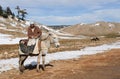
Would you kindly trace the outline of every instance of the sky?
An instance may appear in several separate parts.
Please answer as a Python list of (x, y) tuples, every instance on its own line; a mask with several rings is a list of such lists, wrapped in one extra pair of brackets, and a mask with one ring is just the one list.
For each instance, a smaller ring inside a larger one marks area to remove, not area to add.
[(15, 7), (18, 6), (22, 9), (26, 9), (27, 13), (28, 11), (28, 16), (27, 14), (26, 19), (38, 22), (42, 24), (49, 25), (72, 25), (80, 23), (93, 23), (98, 21), (115, 22), (120, 22), (120, 0), (1, 0), (0, 3), (0, 4), (2, 7), (6, 7), (9, 6), (12, 10), (13, 12), (17, 12), (17, 10), (15, 10)]

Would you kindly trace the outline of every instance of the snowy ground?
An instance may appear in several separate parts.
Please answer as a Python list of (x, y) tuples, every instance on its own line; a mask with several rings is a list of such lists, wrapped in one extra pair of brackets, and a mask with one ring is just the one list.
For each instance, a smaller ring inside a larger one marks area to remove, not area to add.
[[(24, 38), (10, 38), (13, 36), (6, 34), (4, 34), (0, 33), (0, 45), (7, 44), (18, 44), (20, 39), (26, 39), (28, 37)], [(59, 36), (59, 38), (64, 39), (82, 39), (86, 37), (71, 37), (67, 36), (69, 37), (65, 36)]]
[[(103, 52), (111, 49), (120, 48), (120, 42), (116, 42), (116, 43), (109, 44), (105, 44), (100, 46), (92, 47), (87, 47), (81, 50), (73, 51), (58, 52), (50, 54), (47, 55), (46, 59), (46, 63), (47, 63), (54, 60), (62, 60), (69, 59), (78, 58), (83, 55), (89, 55), (98, 53), (102, 53)], [(10, 59), (4, 59), (0, 60), (0, 72), (6, 71), (11, 69), (16, 68), (18, 69), (18, 58), (12, 58)], [(30, 64), (35, 65), (36, 63), (37, 58), (35, 57), (30, 57), (25, 61), (25, 65), (26, 65)]]
[(22, 38), (16, 38), (12, 39), (11, 36), (12, 35), (4, 34), (0, 33), (0, 45), (5, 44), (18, 44), (20, 39), (24, 39)]

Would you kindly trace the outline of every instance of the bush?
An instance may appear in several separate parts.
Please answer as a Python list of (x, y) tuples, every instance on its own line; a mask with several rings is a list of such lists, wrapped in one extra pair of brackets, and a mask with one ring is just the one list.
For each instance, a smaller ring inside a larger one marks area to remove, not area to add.
[(7, 14), (3, 14), (1, 15), (5, 18), (8, 18), (8, 15)]

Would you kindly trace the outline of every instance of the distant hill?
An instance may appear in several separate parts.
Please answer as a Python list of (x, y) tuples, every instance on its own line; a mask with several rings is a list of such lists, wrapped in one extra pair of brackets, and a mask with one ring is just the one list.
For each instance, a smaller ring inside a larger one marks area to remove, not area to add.
[(69, 25), (48, 25), (48, 27), (53, 28), (51, 29), (59, 30), (66, 27), (71, 26)]
[(120, 23), (108, 22), (95, 22), (97, 23), (85, 24), (83, 23), (74, 25), (69, 27), (66, 27), (60, 30), (71, 34), (77, 35), (81, 35), (92, 36), (102, 36), (110, 34), (116, 34), (120, 33)]

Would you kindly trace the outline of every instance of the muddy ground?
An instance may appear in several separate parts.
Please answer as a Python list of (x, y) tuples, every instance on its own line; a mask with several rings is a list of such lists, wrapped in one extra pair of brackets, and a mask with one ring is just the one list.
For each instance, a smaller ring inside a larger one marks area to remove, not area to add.
[(54, 67), (50, 66), (46, 66), (45, 72), (41, 70), (38, 74), (38, 71), (37, 73), (35, 67), (26, 67), (26, 69), (24, 73), (22, 74), (20, 74), (18, 70), (14, 69), (3, 73), (1, 74), (0, 75), (0, 79), (120, 79), (120, 49), (114, 49), (103, 53), (94, 55), (82, 56), (81, 58), (77, 59), (55, 61), (50, 62), (53, 66)]

